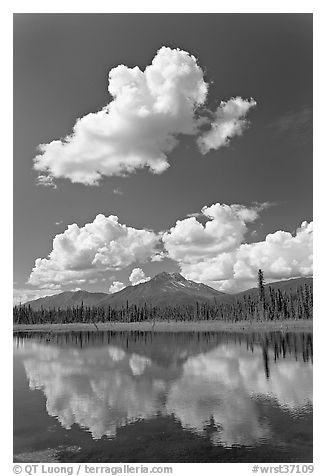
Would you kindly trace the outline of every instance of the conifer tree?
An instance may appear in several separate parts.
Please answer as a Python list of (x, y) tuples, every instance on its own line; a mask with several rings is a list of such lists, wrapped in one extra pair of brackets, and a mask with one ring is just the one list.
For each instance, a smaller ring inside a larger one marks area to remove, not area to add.
[(262, 303), (265, 299), (264, 281), (264, 277), (263, 272), (260, 268), (258, 271), (258, 282), (259, 298)]

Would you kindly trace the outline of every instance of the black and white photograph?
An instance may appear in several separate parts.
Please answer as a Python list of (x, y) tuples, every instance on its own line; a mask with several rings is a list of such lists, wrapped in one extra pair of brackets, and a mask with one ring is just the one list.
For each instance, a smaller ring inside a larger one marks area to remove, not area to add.
[(172, 463), (250, 463), (247, 474), (260, 474), (267, 464), (279, 465), (280, 472), (313, 473), (313, 15), (308, 8), (305, 13), (63, 13), (13, 13), (13, 289), (13, 368), (13, 458), (15, 474), (41, 463), (77, 468), (79, 464), (122, 466), (124, 474), (149, 463), (156, 473), (172, 474)]

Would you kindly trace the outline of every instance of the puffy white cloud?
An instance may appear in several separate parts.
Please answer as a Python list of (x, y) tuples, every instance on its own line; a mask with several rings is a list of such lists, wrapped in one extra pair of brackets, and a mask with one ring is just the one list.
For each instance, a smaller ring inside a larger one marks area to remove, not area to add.
[(313, 222), (309, 223), (305, 221), (301, 225), (297, 230), (294, 236), (290, 232), (280, 231), (267, 235), (264, 241), (255, 243), (241, 245), (235, 254), (235, 259), (233, 267), (233, 280), (250, 279), (256, 280), (257, 267), (263, 269), (264, 273), (266, 279), (273, 280), (283, 279), (304, 276), (311, 276), (313, 272)]
[(40, 154), (35, 157), (34, 164), (35, 169), (53, 178), (64, 177), (76, 182), (92, 185), (97, 184), (101, 176), (123, 175), (134, 171), (139, 168), (148, 167), (152, 173), (161, 173), (169, 167), (167, 155), (178, 143), (175, 135), (184, 134), (195, 134), (197, 129), (196, 109), (206, 101), (207, 86), (203, 78), (203, 71), (198, 65), (195, 57), (184, 51), (162, 47), (157, 53), (151, 64), (142, 71), (137, 67), (129, 68), (121, 64), (109, 72), (109, 91), (114, 99), (99, 112), (89, 114), (77, 120), (71, 135), (62, 140), (55, 140), (50, 143), (40, 145)]
[(114, 293), (119, 291), (125, 288), (126, 287), (123, 282), (117, 281), (113, 281), (112, 285), (109, 288), (109, 293)]
[(41, 174), (38, 181), (46, 185), (52, 185), (55, 178), (69, 178), (72, 182), (95, 186), (103, 176), (125, 175), (147, 166), (152, 173), (160, 174), (170, 166), (166, 156), (177, 146), (180, 135), (200, 135), (202, 127), (207, 127), (213, 117), (212, 129), (201, 136), (198, 142), (201, 151), (205, 153), (211, 148), (217, 148), (227, 143), (230, 137), (241, 134), (246, 124), (244, 117), (250, 108), (256, 104), (254, 100), (247, 101), (237, 97), (221, 104), (215, 114), (204, 108), (209, 85), (205, 82), (203, 71), (197, 62), (196, 58), (185, 51), (163, 47), (157, 53), (151, 64), (142, 71), (136, 65), (133, 69), (121, 64), (110, 71), (108, 88), (113, 100), (101, 110), (78, 119), (71, 134), (60, 140), (56, 140), (39, 146), (39, 153), (34, 159), (34, 168)]
[(242, 135), (244, 129), (248, 126), (248, 122), (245, 117), (251, 108), (255, 107), (257, 103), (254, 99), (247, 100), (240, 97), (236, 97), (224, 102), (223, 100), (215, 112), (213, 121), (210, 130), (204, 133), (197, 139), (197, 143), (202, 153), (205, 154), (212, 149), (216, 150), (223, 146), (227, 146), (231, 138), (237, 135)]
[(152, 278), (146, 276), (144, 272), (141, 268), (134, 268), (131, 273), (129, 277), (129, 280), (132, 284), (134, 286), (138, 284), (146, 282)]
[[(247, 230), (246, 222), (256, 219), (255, 211), (243, 210), (242, 218), (231, 208), (227, 208), (228, 214), (217, 214), (204, 226), (194, 218), (190, 218), (177, 223), (163, 238), (169, 257), (178, 261), (182, 273), (186, 278), (196, 281), (204, 282), (222, 291), (239, 291), (255, 285), (258, 268), (263, 269), (266, 280), (272, 281), (312, 275), (313, 269), (312, 249), (313, 245), (313, 223), (303, 222), (294, 236), (290, 232), (280, 231), (267, 235), (264, 241), (249, 244), (241, 243)], [(221, 230), (221, 236), (217, 231)], [(222, 207), (218, 205), (218, 210)]]
[[(278, 280), (313, 275), (312, 263), (313, 227), (312, 223), (303, 222), (294, 235), (285, 231), (277, 231), (266, 236), (265, 240), (252, 243), (245, 243), (247, 236), (254, 237), (249, 225), (258, 219), (260, 212), (271, 204), (255, 204), (250, 207), (237, 204), (228, 205), (218, 203), (203, 207), (200, 213), (178, 221), (169, 231), (156, 233), (149, 230), (139, 230), (119, 223), (117, 216), (98, 215), (93, 222), (80, 227), (76, 224), (69, 225), (63, 233), (56, 235), (53, 241), (53, 248), (47, 258), (37, 258), (28, 283), (41, 288), (54, 289), (67, 284), (79, 285), (88, 281), (93, 284), (106, 271), (123, 269), (133, 264), (151, 261), (160, 261), (167, 257), (177, 262), (183, 275), (188, 279), (205, 283), (220, 290), (233, 293), (256, 285), (257, 269), (262, 268), (267, 281)], [(148, 280), (141, 268), (137, 267), (132, 270), (129, 279), (131, 284), (135, 285)], [(115, 281), (110, 288), (110, 292), (116, 292), (125, 287), (123, 283)]]
[(239, 246), (242, 241), (247, 230), (247, 223), (252, 222), (258, 218), (259, 206), (249, 208), (238, 204), (228, 205), (217, 203), (209, 207), (205, 206), (202, 210), (202, 215), (208, 220), (204, 225), (193, 216), (176, 222), (176, 225), (167, 232), (163, 234), (162, 240), (169, 257), (177, 261), (182, 265), (187, 263), (191, 264), (205, 261), (210, 258), (214, 258), (224, 252), (230, 251)]
[(109, 270), (116, 270), (126, 267), (135, 262), (144, 262), (156, 254), (155, 247), (159, 239), (154, 232), (147, 230), (139, 230), (119, 223), (118, 217), (112, 215), (108, 217), (100, 214), (91, 222), (80, 228), (77, 224), (70, 224), (64, 232), (55, 236), (52, 250), (47, 258), (37, 258), (28, 282), (33, 285), (40, 286), (48, 283), (59, 284), (81, 283), (88, 279), (98, 277), (99, 273)]

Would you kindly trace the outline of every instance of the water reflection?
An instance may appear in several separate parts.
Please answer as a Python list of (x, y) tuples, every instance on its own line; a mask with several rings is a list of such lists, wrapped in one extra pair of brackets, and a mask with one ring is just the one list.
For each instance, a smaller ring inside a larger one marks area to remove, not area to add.
[(114, 333), (107, 332), (93, 333), (63, 333), (65, 334), (21, 333), (15, 334), (14, 345), (15, 356), (23, 362), (30, 390), (40, 389), (46, 397), (46, 409), (49, 415), (57, 418), (64, 428), (69, 429), (75, 423), (89, 431), (94, 439), (99, 439), (103, 436), (114, 438), (118, 428), (140, 419), (148, 419), (158, 415), (172, 415), (186, 428), (200, 434), (208, 434), (212, 443), (225, 446), (242, 445), (249, 446), (272, 438), (272, 425), (262, 410), (266, 404), (294, 415), (311, 410), (312, 398), (312, 334), (273, 333), (263, 334), (201, 333), (154, 333), (128, 332)]

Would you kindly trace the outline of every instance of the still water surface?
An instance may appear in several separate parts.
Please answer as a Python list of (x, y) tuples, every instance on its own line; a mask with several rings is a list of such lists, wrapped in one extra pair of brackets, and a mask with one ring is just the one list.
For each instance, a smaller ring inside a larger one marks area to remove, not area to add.
[(192, 332), (180, 333), (122, 332), (75, 332), (67, 333), (19, 332), (14, 334), (14, 457), (16, 461), (107, 462), (312, 462), (312, 333), (258, 333)]

